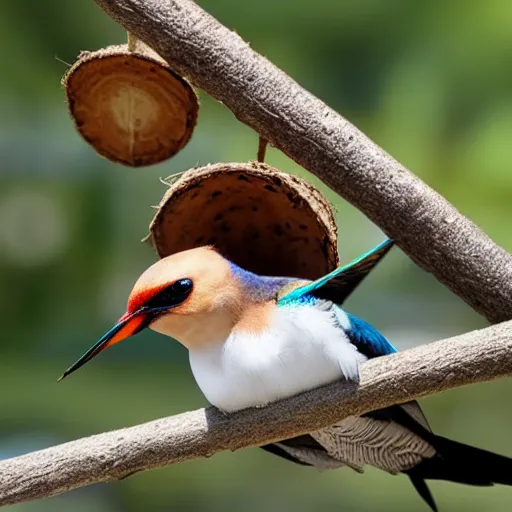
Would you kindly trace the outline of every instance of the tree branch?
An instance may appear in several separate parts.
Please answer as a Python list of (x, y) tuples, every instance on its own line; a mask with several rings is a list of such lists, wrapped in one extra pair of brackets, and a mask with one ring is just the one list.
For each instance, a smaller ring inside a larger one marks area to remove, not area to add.
[(359, 386), (338, 382), (259, 409), (245, 410), (227, 417), (212, 407), (182, 414), (136, 426), (93, 436), (0, 462), (0, 506), (51, 496), (82, 486), (121, 478), (139, 471), (157, 468), (197, 458), (208, 457), (222, 450), (236, 450), (302, 434), (333, 424), (345, 417), (381, 408), (467, 384), (486, 381), (512, 374), (512, 321), (442, 341), (422, 346), (393, 355), (377, 358), (364, 363), (361, 368), (361, 381)]
[(496, 244), (441, 196), (422, 182), (342, 117), (300, 86), (266, 59), (255, 52), (236, 34), (225, 27), (190, 0), (95, 0), (112, 18), (155, 50), (177, 71), (188, 77), (193, 83), (227, 106), (237, 118), (251, 127), (271, 143), (318, 177), (369, 217), (419, 265), (438, 279), (489, 320), (495, 322), (512, 319), (512, 256)]

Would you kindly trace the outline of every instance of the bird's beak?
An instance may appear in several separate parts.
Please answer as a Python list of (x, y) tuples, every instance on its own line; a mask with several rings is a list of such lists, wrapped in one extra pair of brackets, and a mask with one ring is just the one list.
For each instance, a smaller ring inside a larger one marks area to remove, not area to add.
[(60, 381), (73, 372), (78, 369), (93, 358), (103, 350), (133, 335), (146, 326), (145, 324), (148, 318), (148, 312), (144, 310), (140, 310), (133, 313), (125, 313), (111, 329), (107, 332), (84, 354), (69, 368), (65, 372), (57, 381)]

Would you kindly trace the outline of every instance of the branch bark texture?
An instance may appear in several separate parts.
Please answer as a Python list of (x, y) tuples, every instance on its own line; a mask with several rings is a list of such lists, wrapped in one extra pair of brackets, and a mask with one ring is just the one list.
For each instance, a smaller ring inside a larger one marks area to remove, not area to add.
[(198, 410), (124, 429), (100, 434), (0, 462), (0, 505), (6, 505), (55, 495), (81, 486), (118, 479), (139, 471), (162, 467), (192, 459), (210, 456), (222, 450), (236, 450), (306, 433), (335, 423), (342, 418), (395, 404), (471, 383), (486, 381), (512, 374), (512, 321), (449, 339), (422, 346), (396, 354), (370, 360), (361, 366), (361, 381), (359, 386), (338, 382), (259, 409), (253, 409), (226, 416), (212, 407)]
[(249, 45), (190, 0), (95, 0), (112, 18), (155, 50), (177, 71), (188, 77), (192, 83), (226, 105), (238, 119), (251, 127), (271, 143), (318, 177), (369, 217), (415, 261), (492, 322), (512, 319), (512, 256), (496, 244), (441, 196), (416, 177), (341, 116), (300, 86), (266, 59), (251, 49)]

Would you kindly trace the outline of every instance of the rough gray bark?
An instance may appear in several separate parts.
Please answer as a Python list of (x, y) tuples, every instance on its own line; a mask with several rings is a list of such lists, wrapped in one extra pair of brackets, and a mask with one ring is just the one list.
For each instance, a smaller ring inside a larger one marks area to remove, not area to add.
[(222, 450), (236, 450), (302, 434), (330, 425), (349, 415), (358, 414), (471, 383), (482, 382), (512, 374), (512, 321), (446, 340), (422, 346), (396, 354), (371, 360), (362, 365), (360, 386), (340, 382), (258, 409), (247, 410), (227, 416), (210, 407), (120, 430), (100, 434), (1, 462), (0, 467), (0, 506), (55, 495), (81, 486), (118, 479), (136, 472), (203, 457), (208, 457)]
[(417, 178), (341, 116), (300, 86), (266, 59), (254, 51), (235, 33), (225, 27), (190, 0), (94, 0), (116, 21), (159, 53), (177, 71), (185, 75), (197, 86), (226, 105), (238, 119), (250, 126), (271, 143), (318, 177), (369, 217), (415, 261), (492, 322), (512, 319), (512, 256), (496, 244), (441, 196)]

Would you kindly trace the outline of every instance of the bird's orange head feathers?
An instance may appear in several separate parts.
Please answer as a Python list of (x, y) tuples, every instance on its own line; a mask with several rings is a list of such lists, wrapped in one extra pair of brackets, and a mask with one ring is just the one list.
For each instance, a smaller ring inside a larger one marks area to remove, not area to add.
[(176, 339), (188, 348), (195, 348), (205, 343), (212, 343), (225, 338), (235, 323), (244, 305), (244, 297), (243, 290), (238, 280), (234, 278), (231, 263), (210, 247), (200, 247), (171, 255), (158, 261), (146, 270), (136, 282), (129, 296), (126, 312), (112, 328), (72, 366), (65, 372), (62, 378), (80, 367), (104, 349), (138, 332), (147, 327)]

